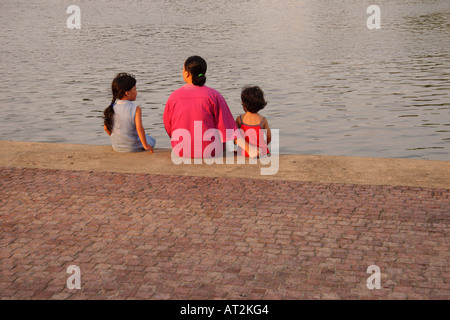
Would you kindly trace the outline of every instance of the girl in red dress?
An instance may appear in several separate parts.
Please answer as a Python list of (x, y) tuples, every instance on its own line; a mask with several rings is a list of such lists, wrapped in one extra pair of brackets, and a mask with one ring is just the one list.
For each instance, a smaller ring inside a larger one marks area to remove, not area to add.
[[(258, 146), (261, 156), (269, 154), (269, 150), (267, 146), (271, 140), (271, 133), (267, 119), (259, 114), (258, 112), (264, 108), (267, 104), (264, 98), (264, 92), (257, 86), (252, 87), (244, 87), (241, 94), (242, 105), (245, 113), (236, 118), (236, 125), (242, 130), (241, 132), (242, 136), (245, 136), (245, 142)], [(240, 148), (239, 154), (249, 157), (248, 153)]]

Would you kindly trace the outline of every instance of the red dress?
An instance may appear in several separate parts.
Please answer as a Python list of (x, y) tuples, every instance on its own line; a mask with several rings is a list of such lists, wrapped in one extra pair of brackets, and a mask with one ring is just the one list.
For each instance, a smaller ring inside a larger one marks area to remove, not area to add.
[[(259, 125), (248, 125), (242, 122), (242, 116), (240, 116), (241, 123), (238, 127), (242, 130), (241, 135), (245, 137), (245, 142), (258, 146), (261, 150), (260, 157), (265, 155), (270, 154), (266, 141), (266, 137), (264, 129), (262, 129), (262, 124), (265, 118), (263, 117)], [(244, 156), (249, 157), (247, 152), (241, 148), (239, 148), (239, 154)]]

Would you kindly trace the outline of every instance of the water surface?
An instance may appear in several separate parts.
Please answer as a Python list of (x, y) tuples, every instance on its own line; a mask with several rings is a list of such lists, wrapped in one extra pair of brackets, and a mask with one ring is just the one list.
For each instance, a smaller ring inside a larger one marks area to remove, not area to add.
[[(223, 93), (234, 116), (241, 114), (240, 91), (245, 84), (258, 85), (265, 91), (268, 105), (261, 113), (268, 118), (271, 128), (280, 130), (280, 153), (287, 153), (450, 160), (450, 4), (449, 0), (423, 1), (414, 0), (377, 2), (381, 9), (381, 30), (369, 30), (366, 25), (368, 7), (373, 1), (304, 0), (264, 1), (172, 1), (168, 0), (138, 1), (79, 1), (75, 3), (53, 0), (29, 1), (3, 0), (0, 4), (0, 42), (0, 139), (7, 140), (93, 144), (110, 144), (109, 137), (104, 133), (101, 116), (111, 99), (110, 84), (117, 72), (131, 72), (137, 77), (138, 103), (143, 109), (143, 120), (147, 133), (157, 138), (157, 147), (169, 147), (170, 143), (162, 122), (164, 106), (170, 93), (182, 85), (181, 71), (184, 60), (194, 54), (203, 56), (208, 61), (207, 84)], [(67, 7), (73, 3), (81, 8), (81, 30), (71, 30), (66, 27)]]

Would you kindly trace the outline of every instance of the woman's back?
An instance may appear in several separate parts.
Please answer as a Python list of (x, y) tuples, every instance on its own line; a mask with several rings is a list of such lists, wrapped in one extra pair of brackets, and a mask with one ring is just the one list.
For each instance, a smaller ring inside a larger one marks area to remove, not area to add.
[[(166, 130), (171, 138), (174, 131), (181, 129), (187, 130), (191, 136), (190, 145), (183, 142), (183, 150), (191, 149), (191, 157), (201, 158), (205, 149), (212, 143), (218, 151), (223, 149), (222, 143), (226, 140), (226, 130), (229, 129), (237, 130), (236, 125), (226, 102), (222, 95), (217, 90), (204, 86), (200, 87), (191, 84), (187, 84), (172, 93), (167, 102), (163, 117)], [(213, 129), (218, 135), (216, 138), (204, 140), (204, 134), (208, 129)], [(172, 147), (178, 146), (179, 141), (171, 141)], [(185, 156), (181, 152), (179, 156)], [(194, 143), (194, 141), (199, 141), (199, 143)]]
[(205, 126), (208, 128), (214, 128), (214, 123), (210, 123), (214, 120), (215, 109), (220, 106), (221, 102), (219, 96), (223, 99), (217, 91), (206, 86), (199, 87), (197, 86), (187, 84), (173, 92), (169, 98), (169, 103), (167, 104), (170, 109), (166, 110), (173, 112), (175, 116), (171, 119), (172, 125), (172, 129), (184, 128), (188, 129), (193, 125), (193, 121), (204, 121)]

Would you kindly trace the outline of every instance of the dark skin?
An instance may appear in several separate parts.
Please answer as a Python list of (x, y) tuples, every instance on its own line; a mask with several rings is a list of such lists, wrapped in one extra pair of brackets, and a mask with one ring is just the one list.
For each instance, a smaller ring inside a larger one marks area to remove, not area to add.
[(271, 133), (268, 122), (266, 118), (263, 119), (265, 120), (261, 123), (261, 121), (263, 118), (259, 113), (253, 113), (249, 112), (245, 106), (243, 104), (243, 108), (246, 113), (240, 116), (239, 115), (236, 119), (236, 123), (238, 127), (241, 125), (241, 116), (242, 116), (243, 122), (249, 125), (256, 125), (261, 124), (261, 128), (267, 130), (267, 143), (268, 145), (271, 141)]

